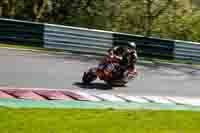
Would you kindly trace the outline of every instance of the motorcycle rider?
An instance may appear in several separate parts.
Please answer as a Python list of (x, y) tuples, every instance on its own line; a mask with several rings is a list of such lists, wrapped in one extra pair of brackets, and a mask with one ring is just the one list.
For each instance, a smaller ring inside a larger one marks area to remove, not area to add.
[[(89, 83), (97, 79), (98, 76), (100, 80), (108, 80), (117, 78), (116, 79), (116, 80), (121, 79), (123, 78), (125, 82), (126, 81), (133, 78), (130, 76), (133, 75), (137, 74), (136, 72), (135, 65), (137, 60), (137, 56), (136, 47), (135, 43), (131, 42), (128, 42), (130, 43), (124, 45), (116, 46), (108, 50), (108, 54), (101, 62), (98, 66), (99, 67), (89, 69), (89, 71), (84, 73), (82, 80), (85, 82), (83, 83)], [(86, 73), (90, 73), (89, 75)]]
[[(98, 67), (97, 74), (98, 74), (100, 79), (108, 79), (112, 77), (118, 78), (123, 76), (127, 76), (127, 74), (136, 74), (135, 64), (136, 64), (137, 59), (136, 44), (133, 42), (128, 42), (128, 44), (116, 46), (108, 50), (108, 56), (102, 61)], [(112, 74), (113, 70), (115, 74), (115, 75)], [(113, 63), (108, 63), (111, 62)]]
[(124, 49), (123, 51), (123, 55), (122, 53), (121, 60), (119, 62), (119, 66), (117, 66), (118, 70), (117, 68), (116, 78), (120, 77), (124, 76), (122, 77), (128, 77), (126, 76), (137, 74), (136, 68), (135, 65), (137, 61), (138, 58), (136, 48), (136, 44), (133, 42), (127, 42), (129, 43), (123, 46), (120, 46)]

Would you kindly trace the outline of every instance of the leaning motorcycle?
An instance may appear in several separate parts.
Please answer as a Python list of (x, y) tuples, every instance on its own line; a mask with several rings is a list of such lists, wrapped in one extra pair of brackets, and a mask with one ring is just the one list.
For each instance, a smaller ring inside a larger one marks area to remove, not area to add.
[(82, 78), (82, 82), (85, 84), (90, 84), (90, 83), (98, 78), (106, 83), (111, 86), (124, 86), (129, 82), (134, 79), (137, 75), (137, 72), (135, 70), (131, 69), (126, 70), (123, 74), (119, 73), (120, 71), (118, 65), (116, 63), (109, 60), (107, 69), (106, 70), (106, 71), (101, 68), (101, 63), (98, 67), (92, 68), (90, 68), (86, 73), (85, 71)]

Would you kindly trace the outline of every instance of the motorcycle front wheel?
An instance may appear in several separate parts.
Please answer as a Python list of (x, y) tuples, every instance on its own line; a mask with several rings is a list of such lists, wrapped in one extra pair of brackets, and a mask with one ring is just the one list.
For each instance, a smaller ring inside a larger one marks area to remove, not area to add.
[(84, 72), (84, 73), (82, 77), (82, 82), (85, 84), (89, 84), (93, 81), (96, 80), (97, 77), (95, 71), (94, 72), (91, 68), (88, 72)]

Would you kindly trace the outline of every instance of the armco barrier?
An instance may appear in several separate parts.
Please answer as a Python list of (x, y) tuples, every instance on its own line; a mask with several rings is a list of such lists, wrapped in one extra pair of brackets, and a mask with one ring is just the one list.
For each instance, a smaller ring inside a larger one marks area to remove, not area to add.
[(173, 59), (174, 55), (174, 43), (173, 41), (156, 39), (130, 35), (130, 34), (115, 33), (113, 32), (101, 31), (83, 28), (78, 28), (66, 26), (62, 26), (49, 24), (45, 24), (44, 33), (44, 47), (49, 48), (53, 48), (64, 49), (69, 51), (78, 52), (82, 52), (92, 54), (104, 55), (107, 51), (110, 48), (114, 45), (126, 45), (127, 41), (132, 41), (136, 42), (139, 55), (142, 56), (154, 57), (161, 58)]
[(44, 25), (39, 23), (35, 23), (22, 21), (16, 20), (4, 19), (0, 19), (0, 42), (7, 43), (23, 45), (29, 45), (43, 47), (43, 41)]
[(155, 58), (170, 59), (188, 60), (194, 63), (200, 63), (200, 44), (192, 42), (178, 41), (147, 37), (128, 34), (98, 30), (83, 28), (74, 27), (57, 25), (31, 22), (0, 18), (0, 42), (7, 43), (13, 43), (21, 45), (29, 45), (48, 48), (55, 48), (73, 52), (84, 53), (95, 55), (102, 55), (106, 54), (107, 50), (114, 45), (126, 45), (126, 42), (130, 41), (134, 41), (137, 45), (137, 49), (139, 57), (143, 56)]
[(113, 36), (111, 32), (99, 31), (94, 30), (90, 30), (83, 28), (78, 28), (66, 26), (53, 25), (49, 24), (45, 24), (44, 33), (44, 47), (49, 48), (55, 48), (69, 50), (75, 52), (83, 52), (87, 53), (94, 54), (104, 55), (108, 49), (112, 47), (113, 43)]
[(181, 41), (177, 41), (179, 40), (175, 41), (175, 58), (178, 59), (186, 60), (198, 63), (200, 63), (200, 43), (191, 42)]
[(140, 56), (144, 56), (153, 57), (169, 59), (174, 59), (174, 51), (175, 45), (173, 40), (168, 40), (153, 38), (148, 38), (146, 37), (133, 35), (120, 33), (114, 33), (114, 45), (123, 45), (124, 42), (128, 41), (135, 42), (137, 45), (137, 50)]

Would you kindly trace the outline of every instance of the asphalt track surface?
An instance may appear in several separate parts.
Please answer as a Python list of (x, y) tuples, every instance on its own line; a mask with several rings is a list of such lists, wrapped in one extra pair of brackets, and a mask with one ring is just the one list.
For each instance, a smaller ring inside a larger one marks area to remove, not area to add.
[(31, 88), (38, 88), (61, 89), (69, 89), (80, 90), (92, 93), (114, 93), (118, 94), (120, 93), (133, 95), (137, 95), (170, 96), (177, 96), (200, 97), (200, 70), (188, 68), (171, 66), (145, 65), (138, 65), (137, 68), (139, 72), (138, 76), (135, 80), (131, 82), (125, 87), (119, 87), (110, 89), (104, 82), (98, 80), (93, 83), (93, 85), (85, 86), (81, 84), (81, 79), (82, 73), (91, 67), (96, 66), (98, 61), (94, 59), (90, 59), (87, 57), (81, 57), (76, 55), (68, 54), (62, 55), (28, 51), (5, 49), (0, 49), (0, 86), (12, 87)]

